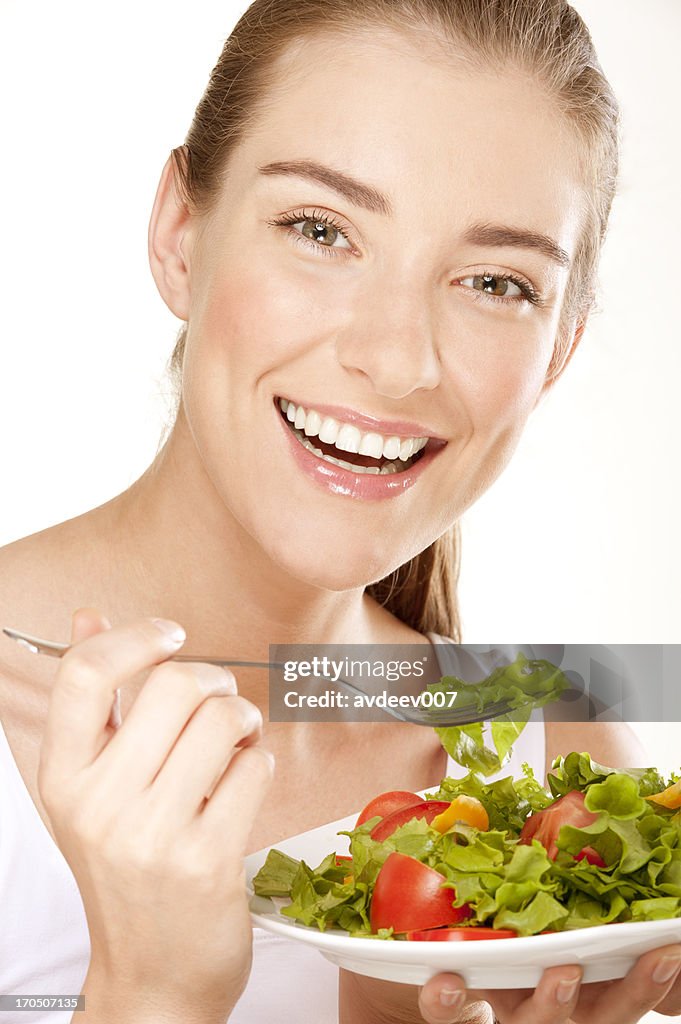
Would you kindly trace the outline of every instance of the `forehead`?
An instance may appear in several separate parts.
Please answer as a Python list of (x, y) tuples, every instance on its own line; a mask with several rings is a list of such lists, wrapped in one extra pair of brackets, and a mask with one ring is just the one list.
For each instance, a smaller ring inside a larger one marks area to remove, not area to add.
[(300, 40), (280, 58), (275, 83), (243, 149), (251, 170), (266, 161), (308, 158), (344, 170), (388, 193), (398, 219), (419, 203), (440, 203), (445, 213), (460, 212), (487, 219), (514, 222), (532, 230), (555, 232), (568, 242), (581, 206), (579, 142), (576, 134), (541, 84), (519, 71), (476, 68), (462, 56), (446, 55), (433, 39), (432, 45), (387, 28), (340, 35), (324, 33)]

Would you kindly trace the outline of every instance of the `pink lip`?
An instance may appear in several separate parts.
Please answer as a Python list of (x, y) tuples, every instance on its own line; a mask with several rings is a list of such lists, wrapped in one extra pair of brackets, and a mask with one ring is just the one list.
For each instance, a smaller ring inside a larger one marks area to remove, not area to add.
[[(311, 409), (340, 421), (351, 423), (359, 427), (363, 428), (364, 432), (372, 431), (386, 436), (415, 437), (428, 437), (434, 440), (443, 441), (430, 427), (417, 423), (398, 420), (384, 420), (361, 414), (348, 408), (330, 405), (318, 404), (314, 402), (309, 404), (297, 401), (293, 403), (297, 408), (299, 404), (307, 411)], [(278, 408), (279, 398), (275, 399)]]
[(446, 445), (444, 441), (427, 445), (418, 461), (410, 468), (399, 473), (383, 475), (356, 473), (320, 459), (301, 445), (294, 435), (279, 407), (277, 402), (275, 406), (281, 425), (292, 455), (302, 471), (318, 485), (333, 493), (366, 500), (380, 500), (395, 497), (403, 493), (415, 484), (420, 476)]

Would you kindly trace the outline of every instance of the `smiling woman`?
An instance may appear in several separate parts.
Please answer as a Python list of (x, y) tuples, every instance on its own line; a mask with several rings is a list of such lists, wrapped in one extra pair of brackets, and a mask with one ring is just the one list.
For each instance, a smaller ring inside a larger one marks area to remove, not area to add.
[[(564, 0), (254, 0), (228, 38), (182, 145), (171, 151), (161, 174), (149, 224), (149, 261), (158, 293), (182, 325), (171, 361), (178, 400), (172, 427), (152, 465), (125, 491), (98, 508), (0, 550), (2, 620), (51, 638), (71, 631), (72, 647), (57, 669), (4, 643), (0, 657), (2, 801), (0, 991), (84, 991), (86, 1021), (269, 1022), (286, 1018), (318, 1024), (485, 1019), (494, 1009), (502, 1023), (627, 1024), (652, 1006), (671, 1010), (678, 947), (648, 953), (624, 982), (580, 988), (574, 967), (552, 968), (534, 993), (465, 993), (459, 977), (440, 975), (423, 988), (372, 983), (319, 962), (291, 943), (256, 932), (254, 952), (243, 884), (243, 855), (352, 812), (381, 790), (417, 792), (459, 772), (430, 730), (385, 723), (265, 723), (268, 676), (252, 666), (232, 673), (198, 662), (177, 663), (174, 653), (266, 663), (271, 643), (419, 645), (461, 637), (456, 594), (459, 520), (504, 470), (534, 409), (561, 376), (579, 343), (593, 303), (596, 264), (612, 201), (617, 165), (617, 106), (582, 21)], [(574, 744), (568, 726), (530, 724), (513, 754), (543, 775), (546, 759)], [(635, 764), (642, 755), (627, 727), (592, 726), (587, 746), (599, 762)]]

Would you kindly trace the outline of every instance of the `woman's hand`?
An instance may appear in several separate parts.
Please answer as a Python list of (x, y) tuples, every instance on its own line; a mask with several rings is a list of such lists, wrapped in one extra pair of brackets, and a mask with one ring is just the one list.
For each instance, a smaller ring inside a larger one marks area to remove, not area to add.
[(491, 1005), (500, 1024), (623, 1024), (634, 1024), (650, 1011), (671, 1016), (681, 1013), (681, 982), (678, 977), (681, 966), (681, 946), (674, 945), (652, 951), (641, 957), (625, 978), (617, 981), (580, 985), (582, 971), (575, 966), (556, 967), (545, 971), (536, 990), (500, 990), (466, 991), (463, 980), (454, 975), (440, 974), (431, 979), (420, 992), (418, 1006), (423, 1019), (428, 1024), (450, 1024), (467, 1021), (466, 1006), (483, 999)]
[[(237, 695), (234, 677), (226, 670), (206, 664), (166, 661), (183, 645), (184, 633), (176, 624), (149, 619), (113, 629), (97, 612), (82, 610), (74, 615), (72, 649), (63, 657), (52, 692), (39, 767), (39, 791), (59, 845), (76, 878), (83, 899), (91, 940), (91, 960), (85, 987), (86, 1009), (78, 1018), (102, 1021), (104, 1001), (111, 1007), (111, 1021), (225, 1021), (244, 988), (250, 968), (252, 935), (244, 884), (243, 859), (249, 833), (272, 774), (273, 758), (258, 745), (263, 720), (257, 708)], [(152, 669), (120, 728), (107, 724), (116, 691), (137, 674)]]

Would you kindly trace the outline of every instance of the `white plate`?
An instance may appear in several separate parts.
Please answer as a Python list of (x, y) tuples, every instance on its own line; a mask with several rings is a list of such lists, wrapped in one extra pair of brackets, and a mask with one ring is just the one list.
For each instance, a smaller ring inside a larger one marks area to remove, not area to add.
[[(501, 940), (479, 940), (459, 943), (388, 941), (350, 937), (346, 932), (334, 929), (321, 932), (315, 927), (307, 927), (281, 915), (272, 900), (253, 895), (251, 880), (265, 861), (269, 849), (263, 849), (246, 858), (246, 876), (254, 925), (280, 936), (312, 945), (331, 962), (352, 972), (394, 982), (422, 985), (432, 976), (442, 971), (452, 971), (462, 976), (469, 988), (535, 988), (545, 968), (570, 963), (582, 965), (584, 982), (602, 981), (623, 977), (644, 952), (667, 944), (681, 942), (681, 918), (647, 922), (611, 924), (544, 935)], [(353, 828), (357, 818), (355, 814), (277, 843), (276, 848), (315, 867), (332, 851), (348, 854), (349, 839), (336, 833)]]

